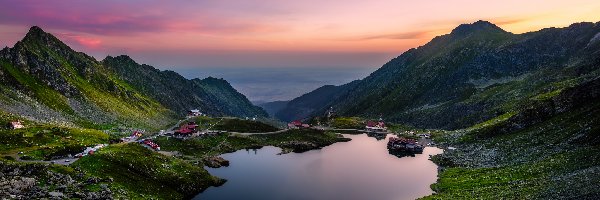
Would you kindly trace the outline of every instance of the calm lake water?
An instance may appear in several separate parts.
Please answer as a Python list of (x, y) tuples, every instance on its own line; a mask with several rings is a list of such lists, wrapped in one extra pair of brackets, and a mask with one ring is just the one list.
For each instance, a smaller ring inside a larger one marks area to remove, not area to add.
[(337, 143), (319, 150), (314, 150), (302, 153), (293, 153), (281, 155), (276, 155), (282, 151), (276, 147), (266, 147), (256, 150), (242, 150), (221, 156), (230, 161), (230, 166), (216, 169), (206, 168), (211, 174), (229, 180), (222, 186), (209, 188), (194, 199), (219, 200), (237, 199), (286, 200), (299, 200), (316, 199), (329, 200), (333, 199), (358, 200), (370, 199), (377, 200), (415, 199), (433, 193), (429, 186), (437, 180), (437, 166), (428, 159), (430, 155), (441, 154), (443, 150), (433, 147), (425, 147), (423, 154), (417, 154), (413, 157), (405, 157), (399, 158), (388, 153), (386, 146), (387, 139), (378, 141), (364, 134), (358, 135), (343, 135), (353, 140), (345, 143)]

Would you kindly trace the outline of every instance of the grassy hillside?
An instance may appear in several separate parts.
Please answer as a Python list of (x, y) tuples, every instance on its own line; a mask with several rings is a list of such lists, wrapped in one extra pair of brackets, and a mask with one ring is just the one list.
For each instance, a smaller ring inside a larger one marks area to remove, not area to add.
[(115, 181), (109, 186), (118, 192), (115, 194), (120, 198), (135, 199), (140, 198), (179, 199), (192, 197), (210, 186), (220, 185), (224, 182), (218, 178), (212, 176), (200, 166), (191, 165), (185, 161), (165, 156), (148, 149), (137, 144), (124, 144), (122, 145), (113, 145), (98, 152), (93, 155), (84, 157), (76, 162), (74, 167), (78, 167), (95, 176), (103, 178), (110, 178)]
[(0, 129), (0, 141), (4, 141), (0, 145), (0, 155), (17, 155), (18, 152), (23, 152), (20, 159), (29, 160), (47, 160), (68, 155), (82, 152), (85, 147), (108, 143), (109, 136), (101, 131), (90, 129), (67, 128), (48, 125), (34, 125), (26, 122), (27, 128), (14, 130)]
[(436, 37), (428, 43), (420, 47), (408, 50), (362, 80), (346, 94), (319, 104), (326, 107), (312, 111), (313, 116), (321, 115), (331, 106), (341, 116), (357, 116), (365, 118), (377, 118), (382, 114), (386, 120), (424, 128), (459, 129), (468, 127), (516, 110), (531, 98), (548, 98), (567, 88), (590, 80), (600, 75), (600, 42), (592, 39), (600, 32), (600, 23), (579, 23), (563, 28), (550, 28), (522, 34), (514, 34), (507, 32), (488, 22), (480, 21), (471, 24), (465, 24), (458, 27), (449, 34)]
[(600, 196), (599, 177), (600, 153), (600, 89), (600, 78), (596, 80), (563, 90), (552, 97), (541, 100), (534, 100), (509, 117), (495, 120), (466, 129), (436, 136), (437, 140), (445, 144), (458, 148), (434, 157), (434, 161), (444, 167), (437, 182), (431, 186), (438, 193), (425, 199), (455, 199), (459, 198), (506, 199), (596, 199)]
[(97, 129), (121, 126), (137, 127), (146, 129), (157, 130), (169, 125), (182, 116), (190, 109), (199, 109), (206, 114), (222, 116), (252, 116), (267, 117), (266, 113), (260, 108), (252, 105), (245, 96), (239, 93), (224, 80), (211, 78), (200, 80), (189, 80), (172, 71), (160, 71), (151, 66), (138, 64), (126, 56), (108, 57), (101, 62), (83, 53), (75, 51), (52, 35), (37, 27), (32, 27), (24, 38), (11, 48), (5, 48), (0, 51), (0, 110), (20, 116), (33, 121)]
[(213, 129), (216, 130), (222, 130), (231, 132), (250, 133), (260, 133), (271, 132), (279, 130), (279, 129), (271, 125), (258, 121), (246, 120), (234, 118), (228, 119), (230, 118), (225, 118), (215, 125)]
[(266, 113), (258, 107), (252, 105), (246, 97), (234, 89), (227, 81), (210, 77), (203, 79), (195, 79), (189, 80), (178, 74), (172, 71), (161, 71), (149, 65), (139, 64), (126, 55), (116, 56), (118, 57), (107, 56), (101, 63), (122, 80), (130, 85), (138, 91), (157, 100), (161, 104), (179, 114), (184, 114), (191, 109), (199, 109), (203, 112), (211, 115), (248, 117), (252, 116), (267, 117)]

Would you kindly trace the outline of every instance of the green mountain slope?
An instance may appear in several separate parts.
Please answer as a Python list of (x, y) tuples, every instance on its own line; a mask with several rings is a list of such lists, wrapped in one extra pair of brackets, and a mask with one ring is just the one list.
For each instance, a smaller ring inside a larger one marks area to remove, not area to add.
[(438, 182), (431, 186), (437, 193), (426, 198), (433, 199), (457, 199), (466, 198), (489, 199), (598, 199), (600, 195), (600, 153), (600, 77), (593, 80), (567, 88), (552, 97), (532, 101), (522, 106), (509, 118), (497, 119), (465, 129), (437, 136), (436, 139), (445, 145), (452, 145), (455, 149), (434, 157), (433, 160), (442, 166)]
[(142, 93), (155, 99), (166, 107), (178, 113), (184, 113), (188, 110), (196, 108), (202, 111), (213, 115), (246, 116), (252, 116), (267, 117), (266, 113), (258, 107), (252, 105), (246, 97), (234, 89), (227, 81), (210, 77), (205, 79), (195, 79), (189, 80), (173, 71), (161, 71), (151, 66), (137, 63), (128, 56), (123, 55), (115, 57), (108, 56), (101, 62), (122, 80), (135, 88)]
[[(7, 112), (38, 122), (67, 124), (94, 128), (98, 126), (123, 124), (127, 125), (154, 128), (165, 126), (183, 114), (185, 109), (202, 108), (209, 114), (242, 116), (249, 113), (262, 116), (266, 115), (261, 109), (251, 105), (246, 99), (229, 86), (217, 87), (227, 94), (238, 94), (235, 100), (224, 99), (232, 96), (216, 96), (214, 91), (208, 92), (173, 72), (161, 72), (147, 65), (137, 65), (125, 66), (115, 62), (101, 62), (83, 53), (75, 51), (52, 35), (45, 32), (38, 27), (32, 27), (25, 37), (11, 48), (5, 48), (0, 51), (0, 109)], [(181, 89), (193, 90), (186, 95), (172, 96), (167, 92), (189, 92)], [(160, 84), (165, 87), (154, 87)], [(137, 75), (137, 79), (130, 78)], [(134, 73), (128, 76), (123, 74)]]
[[(507, 32), (488, 22), (479, 21), (472, 24), (460, 25), (449, 34), (437, 37), (425, 45), (408, 51), (387, 63), (362, 81), (351, 91), (332, 101), (334, 109), (341, 115), (371, 117), (385, 116), (386, 120), (399, 122), (419, 127), (453, 129), (466, 127), (516, 110), (518, 106), (532, 99), (547, 98), (555, 95), (563, 89), (593, 79), (600, 74), (600, 23), (577, 23), (565, 28), (550, 28), (522, 34), (514, 34)], [(320, 114), (324, 110), (317, 110), (312, 114)]]

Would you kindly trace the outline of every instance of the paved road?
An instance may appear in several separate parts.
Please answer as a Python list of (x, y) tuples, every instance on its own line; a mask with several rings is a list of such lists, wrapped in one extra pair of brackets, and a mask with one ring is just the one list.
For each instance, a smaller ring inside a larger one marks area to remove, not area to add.
[(63, 165), (69, 165), (74, 162), (78, 160), (80, 158), (67, 158), (52, 160), (48, 161), (40, 160), (22, 160), (20, 157), (20, 155), (15, 155), (16, 161), (20, 162), (33, 163), (51, 163)]
[[(74, 162), (78, 160), (80, 158), (75, 157), (69, 158), (65, 158), (47, 161), (41, 160), (23, 160), (21, 159), (19, 154), (16, 153), (9, 156), (16, 158), (16, 161), (22, 162), (35, 163), (52, 163), (62, 165), (69, 165)], [(180, 126), (180, 124), (185, 120), (179, 120), (177, 123), (165, 131), (163, 134), (167, 132), (171, 131), (175, 128)], [(138, 142), (139, 140), (138, 141), (139, 137), (134, 139), (126, 140), (122, 143), (127, 143)], [(155, 137), (162, 135), (160, 134), (156, 134), (148, 138), (157, 138)]]

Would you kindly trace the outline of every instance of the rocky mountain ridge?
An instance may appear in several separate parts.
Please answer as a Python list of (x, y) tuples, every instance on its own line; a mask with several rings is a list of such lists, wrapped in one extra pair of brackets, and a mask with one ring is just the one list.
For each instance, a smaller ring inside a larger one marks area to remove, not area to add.
[[(564, 88), (580, 84), (595, 78), (600, 74), (600, 43), (596, 38), (600, 31), (600, 23), (578, 23), (562, 28), (548, 28), (538, 31), (519, 34), (510, 33), (489, 22), (479, 21), (472, 24), (463, 24), (454, 29), (451, 33), (436, 37), (426, 44), (409, 50), (385, 64), (339, 97), (328, 100), (322, 104), (332, 106), (337, 113), (346, 116), (359, 116), (367, 118), (378, 118), (382, 115), (387, 120), (425, 128), (457, 129), (467, 127), (515, 110), (523, 103), (535, 98), (545, 98), (556, 94)], [(325, 112), (324, 108), (313, 107), (314, 111), (308, 115), (317, 116)], [(302, 101), (302, 97), (295, 100)]]
[(208, 114), (218, 116), (258, 116), (262, 117), (268, 115), (260, 108), (252, 105), (243, 95), (238, 92), (226, 81), (212, 78), (188, 80), (173, 71), (161, 71), (151, 66), (138, 64), (127, 56), (109, 57), (101, 61), (80, 52), (75, 51), (51, 34), (44, 32), (41, 28), (33, 26), (23, 39), (10, 48), (6, 47), (0, 51), (0, 91), (0, 107), (3, 111), (21, 116), (33, 121), (89, 127), (120, 124), (156, 128), (170, 123), (184, 114), (186, 110), (197, 108)]

